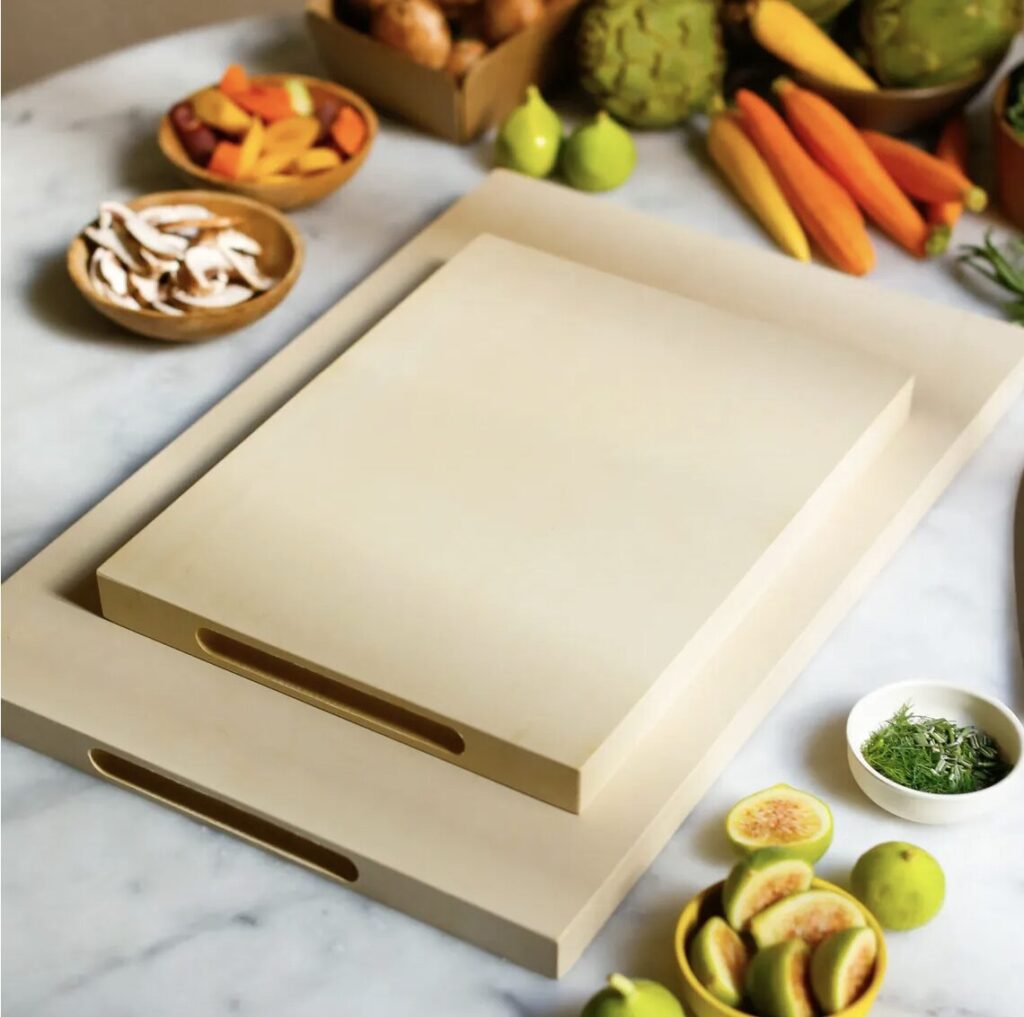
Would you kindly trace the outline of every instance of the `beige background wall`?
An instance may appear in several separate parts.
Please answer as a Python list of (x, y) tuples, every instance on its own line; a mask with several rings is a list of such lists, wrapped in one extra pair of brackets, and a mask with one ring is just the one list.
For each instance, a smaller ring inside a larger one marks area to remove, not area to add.
[(85, 60), (139, 41), (212, 22), (265, 13), (277, 13), (301, 9), (301, 0), (2, 0), (2, 63), (0, 67), (0, 86), (5, 91)]

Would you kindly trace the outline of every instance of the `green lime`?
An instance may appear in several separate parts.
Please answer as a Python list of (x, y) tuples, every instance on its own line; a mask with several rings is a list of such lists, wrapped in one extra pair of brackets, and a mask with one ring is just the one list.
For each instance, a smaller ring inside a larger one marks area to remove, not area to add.
[(819, 860), (831, 844), (833, 832), (832, 815), (827, 805), (815, 796), (784, 784), (779, 784), (748, 796), (735, 805), (726, 819), (726, 833), (734, 847), (745, 855), (764, 847), (783, 847), (795, 857), (800, 857), (812, 865)]
[(638, 155), (630, 133), (604, 111), (600, 111), (593, 121), (577, 128), (568, 139), (564, 147), (562, 167), (567, 182), (575, 188), (588, 191), (605, 191), (619, 186), (629, 178), (635, 167)]
[(940, 911), (945, 897), (945, 878), (942, 868), (933, 856), (921, 848), (905, 842), (885, 842), (874, 847), (861, 856), (854, 867), (851, 877), (852, 891), (871, 911), (883, 927), (894, 930), (908, 930), (927, 923)]
[(563, 133), (562, 123), (556, 112), (545, 102), (536, 86), (532, 85), (527, 88), (525, 101), (508, 116), (500, 129), (496, 140), (495, 157), (497, 165), (534, 177), (545, 177), (550, 174), (556, 165)]
[(613, 974), (608, 977), (608, 984), (587, 1003), (582, 1012), (582, 1017), (686, 1017), (681, 1005), (671, 992), (659, 983), (641, 979), (630, 979), (620, 974)]

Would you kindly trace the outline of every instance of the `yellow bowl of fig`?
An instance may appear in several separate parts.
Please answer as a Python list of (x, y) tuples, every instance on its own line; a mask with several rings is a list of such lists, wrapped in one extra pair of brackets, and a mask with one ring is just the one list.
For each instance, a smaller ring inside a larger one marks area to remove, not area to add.
[(199, 90), (174, 105), (160, 122), (158, 141), (163, 154), (189, 182), (197, 186), (231, 191), (284, 210), (315, 203), (350, 180), (366, 160), (378, 130), (377, 114), (361, 96), (335, 83), (302, 75), (275, 74), (250, 77), (240, 65), (230, 65), (218, 83)]

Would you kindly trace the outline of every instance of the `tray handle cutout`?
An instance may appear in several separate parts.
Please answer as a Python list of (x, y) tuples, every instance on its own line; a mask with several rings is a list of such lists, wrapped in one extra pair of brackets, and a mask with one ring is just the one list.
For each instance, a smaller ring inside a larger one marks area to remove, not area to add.
[(356, 865), (346, 856), (191, 786), (187, 785), (109, 751), (95, 748), (88, 752), (90, 763), (100, 776), (283, 857), (308, 867), (330, 878), (352, 883), (360, 877)]
[(262, 683), (308, 703), (405, 741), (422, 744), (453, 755), (461, 755), (465, 750), (464, 738), (454, 728), (405, 707), (283, 658), (231, 636), (203, 627), (196, 630), (196, 641), (205, 654), (214, 661), (246, 672)]

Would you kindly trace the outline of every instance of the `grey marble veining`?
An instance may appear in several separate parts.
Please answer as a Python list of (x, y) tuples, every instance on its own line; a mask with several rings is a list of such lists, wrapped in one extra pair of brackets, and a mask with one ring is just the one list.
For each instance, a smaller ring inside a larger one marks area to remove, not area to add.
[[(845, 768), (843, 722), (850, 704), (865, 691), (887, 681), (923, 676), (970, 683), (1024, 710), (1024, 688), (1013, 620), (1010, 533), (1014, 494), (1024, 460), (1024, 401), (1011, 412), (662, 852), (572, 973), (559, 984), (530, 974), (324, 880), (8, 742), (3, 743), (3, 1011), (9, 1017), (163, 1017), (167, 1015), (437, 1015), (449, 1017), (569, 1017), (612, 968), (672, 981), (671, 929), (681, 904), (730, 864), (720, 822), (732, 801), (766, 783), (784, 780), (823, 794), (835, 811), (838, 836), (820, 871), (842, 882), (859, 853), (882, 839), (910, 839), (933, 851), (946, 867), (950, 890), (942, 916), (919, 932), (890, 936), (891, 971), (875, 1012), (881, 1017), (1016, 1017), (1024, 1003), (1024, 967), (1015, 961), (1024, 905), (1024, 807), (969, 828), (917, 828), (882, 813), (861, 796)], [(120, 334), (79, 300), (63, 270), (63, 248), (101, 200), (176, 186), (153, 141), (156, 119), (169, 102), (238, 59), (255, 69), (317, 70), (298, 18), (237, 23), (166, 38), (65, 73), (4, 99), (2, 335), (3, 571), (7, 576), (308, 324), (448, 204), (479, 181), (489, 164), (487, 143), (457, 148), (388, 123), (364, 172), (329, 200), (294, 216), (308, 243), (307, 265), (292, 295), (273, 315), (241, 334), (193, 347), (166, 347)], [(640, 168), (626, 187), (607, 198), (708, 232), (768, 243), (718, 181), (686, 131), (639, 136)], [(879, 239), (877, 283), (990, 314), (995, 308), (956, 275), (951, 258), (920, 265)], [(974, 220), (958, 235), (976, 239), (993, 220)]]

